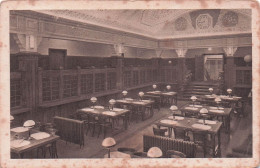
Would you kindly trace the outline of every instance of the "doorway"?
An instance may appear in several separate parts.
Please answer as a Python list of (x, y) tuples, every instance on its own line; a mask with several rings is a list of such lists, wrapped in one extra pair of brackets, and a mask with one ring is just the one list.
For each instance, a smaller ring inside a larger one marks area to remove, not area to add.
[(214, 55), (204, 55), (204, 81), (217, 81), (219, 76), (219, 73), (223, 71), (223, 63), (224, 65), (223, 59), (223, 55), (221, 54), (218, 54)]
[(67, 54), (67, 50), (61, 49), (49, 49), (49, 57), (50, 69), (60, 69), (60, 67), (63, 67), (64, 69), (66, 68), (65, 65), (65, 59)]

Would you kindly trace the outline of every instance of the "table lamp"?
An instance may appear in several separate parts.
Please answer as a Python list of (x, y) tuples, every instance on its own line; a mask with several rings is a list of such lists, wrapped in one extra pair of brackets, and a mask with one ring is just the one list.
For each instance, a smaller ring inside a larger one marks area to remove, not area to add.
[(93, 105), (92, 107), (94, 110), (94, 106), (97, 101), (97, 98), (95, 97), (93, 97), (90, 99)]
[(202, 108), (200, 111), (201, 116), (202, 114), (203, 120), (203, 124), (205, 125), (206, 124), (205, 121), (205, 117), (208, 113), (208, 110), (206, 108)]
[(105, 138), (102, 143), (102, 146), (108, 149), (108, 158), (110, 158), (110, 148), (116, 145), (116, 140), (115, 142), (114, 138), (110, 137), (106, 138)]
[(149, 149), (147, 153), (147, 156), (151, 158), (158, 158), (162, 156), (162, 152), (160, 148), (156, 147), (153, 147)]
[(175, 120), (175, 113), (178, 109), (178, 107), (174, 105), (173, 104), (170, 108), (170, 109), (173, 113), (173, 120)]
[(227, 91), (229, 95), (229, 97), (231, 97), (232, 89), (227, 89)]
[(142, 102), (142, 96), (143, 98), (144, 94), (143, 92), (139, 92), (140, 99)]
[(116, 102), (114, 99), (110, 99), (112, 100), (109, 100), (109, 104), (111, 105), (111, 110), (113, 110), (113, 107)]
[(213, 88), (209, 88), (210, 93), (212, 94), (213, 92)]
[(10, 121), (13, 121), (14, 119), (14, 118), (11, 114), (10, 116)]
[(23, 126), (29, 129), (29, 138), (30, 136), (30, 129), (34, 127), (35, 125), (35, 121), (31, 120), (28, 120), (24, 122)]
[(153, 89), (155, 90), (157, 87), (158, 86), (154, 84), (153, 86), (152, 84)]
[(222, 100), (218, 97), (216, 98), (215, 99), (216, 104), (217, 102), (218, 108), (219, 110), (219, 105), (221, 101)]
[(166, 88), (168, 91), (172, 88), (171, 87), (170, 85), (167, 85)]
[(197, 97), (195, 96), (191, 96), (191, 98), (189, 99), (191, 99), (193, 103), (193, 107), (195, 107), (195, 102), (197, 99)]
[(125, 100), (125, 98), (128, 93), (125, 89), (122, 93), (124, 98)]

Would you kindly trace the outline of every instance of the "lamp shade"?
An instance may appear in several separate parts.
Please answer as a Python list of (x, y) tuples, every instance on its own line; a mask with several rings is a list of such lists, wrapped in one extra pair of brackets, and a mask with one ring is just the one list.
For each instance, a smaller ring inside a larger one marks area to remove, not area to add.
[(156, 147), (153, 147), (149, 149), (147, 153), (147, 156), (153, 158), (158, 158), (162, 156), (162, 152), (160, 148)]
[(155, 89), (157, 88), (157, 85), (153, 84), (155, 85), (151, 86)]
[(247, 55), (244, 57), (244, 61), (247, 63), (248, 63), (252, 61), (252, 56), (251, 55)]
[(14, 118), (11, 114), (10, 117), (10, 121), (14, 120)]
[(28, 120), (24, 122), (23, 126), (26, 127), (31, 127), (35, 125), (35, 122), (32, 120)]
[(208, 111), (206, 108), (202, 108), (200, 111), (201, 114), (205, 114), (209, 112)]
[(109, 104), (113, 105), (117, 102), (113, 99), (111, 99), (110, 101), (109, 99)]
[(128, 93), (125, 89), (122, 93), (125, 97)]
[(213, 88), (209, 88), (209, 91), (212, 92), (213, 90)]
[(97, 100), (97, 98), (95, 97), (93, 97), (90, 99), (92, 103), (95, 103)]
[(139, 92), (139, 96), (142, 97), (144, 96), (144, 93), (143, 92)]
[(196, 101), (197, 99), (197, 97), (196, 96), (192, 96), (190, 99), (193, 101)]
[(102, 146), (106, 148), (112, 147), (112, 146), (116, 145), (116, 140), (115, 142), (114, 138), (110, 137), (106, 138), (102, 141)]
[(227, 89), (227, 91), (229, 94), (232, 93), (232, 89)]
[(172, 88), (170, 87), (172, 86), (168, 85), (165, 87), (169, 90)]
[(215, 102), (221, 102), (221, 100), (218, 96), (216, 99), (215, 97)]
[(174, 105), (173, 104), (170, 108), (170, 110), (174, 111), (178, 110), (178, 107)]

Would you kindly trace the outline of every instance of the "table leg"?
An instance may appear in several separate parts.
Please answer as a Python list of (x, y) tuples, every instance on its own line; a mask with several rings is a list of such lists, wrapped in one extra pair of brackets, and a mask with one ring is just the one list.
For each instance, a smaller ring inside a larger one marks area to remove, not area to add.
[(216, 145), (215, 140), (215, 134), (211, 134), (212, 140), (213, 141), (212, 146), (213, 152), (213, 156), (214, 158), (216, 153), (215, 149)]
[(220, 130), (219, 128), (218, 135), (218, 157), (221, 157), (221, 139), (220, 134)]

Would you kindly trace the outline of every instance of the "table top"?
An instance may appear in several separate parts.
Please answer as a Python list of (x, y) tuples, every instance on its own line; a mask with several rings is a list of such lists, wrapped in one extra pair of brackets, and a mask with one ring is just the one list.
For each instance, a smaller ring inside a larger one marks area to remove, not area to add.
[(200, 98), (212, 100), (216, 98), (217, 97), (218, 97), (222, 100), (227, 101), (238, 101), (242, 99), (242, 97), (233, 96), (229, 97), (228, 95), (200, 95)]
[(157, 122), (156, 124), (162, 126), (169, 127), (173, 127), (177, 128), (186, 129), (194, 131), (201, 131), (210, 133), (217, 134), (223, 122), (217, 121), (206, 120), (206, 125), (203, 125), (203, 120), (194, 118), (182, 117), (177, 117), (179, 118), (174, 120), (169, 118), (172, 118), (170, 117), (166, 117)]
[(177, 95), (177, 92), (171, 92), (165, 91), (161, 91), (157, 90), (159, 91), (149, 91), (145, 93), (155, 95), (166, 96), (173, 96)]
[[(128, 154), (122, 152), (116, 151), (112, 151), (114, 152), (110, 152), (110, 158), (130, 158), (132, 157)], [(104, 158), (108, 158), (108, 154), (106, 154), (105, 153)]]
[(230, 115), (230, 114), (232, 110), (232, 108), (227, 108), (219, 107), (219, 108), (214, 106), (210, 106), (194, 105), (194, 106), (191, 104), (187, 104), (180, 109), (183, 113), (184, 110), (184, 112), (199, 113), (199, 112), (202, 108), (206, 108), (208, 110), (208, 114), (214, 115), (225, 116)]
[(111, 109), (112, 110), (106, 109), (99, 109), (93, 108), (95, 109), (91, 108), (84, 108), (80, 109), (77, 111), (86, 113), (90, 114), (101, 115), (111, 117), (116, 117), (124, 114), (128, 112), (130, 111), (126, 109), (117, 108), (113, 108), (113, 110)]
[[(60, 140), (60, 137), (56, 135), (51, 135), (51, 133), (49, 137), (37, 140), (33, 138), (30, 140), (19, 140), (20, 142), (29, 141), (29, 144), (19, 147), (14, 147), (12, 146), (12, 142), (17, 141), (14, 137), (16, 133), (15, 133), (11, 131), (11, 140), (10, 144), (11, 152), (17, 153), (21, 153), (32, 150), (32, 149), (36, 149), (37, 148), (51, 143), (58, 140), (59, 138)], [(36, 133), (40, 131), (35, 130), (31, 130), (31, 136), (33, 132)]]
[(152, 104), (153, 103), (155, 102), (152, 100), (140, 100), (136, 99), (124, 98), (126, 99), (122, 99), (116, 100), (117, 103), (126, 104), (136, 105), (143, 106), (147, 106)]

